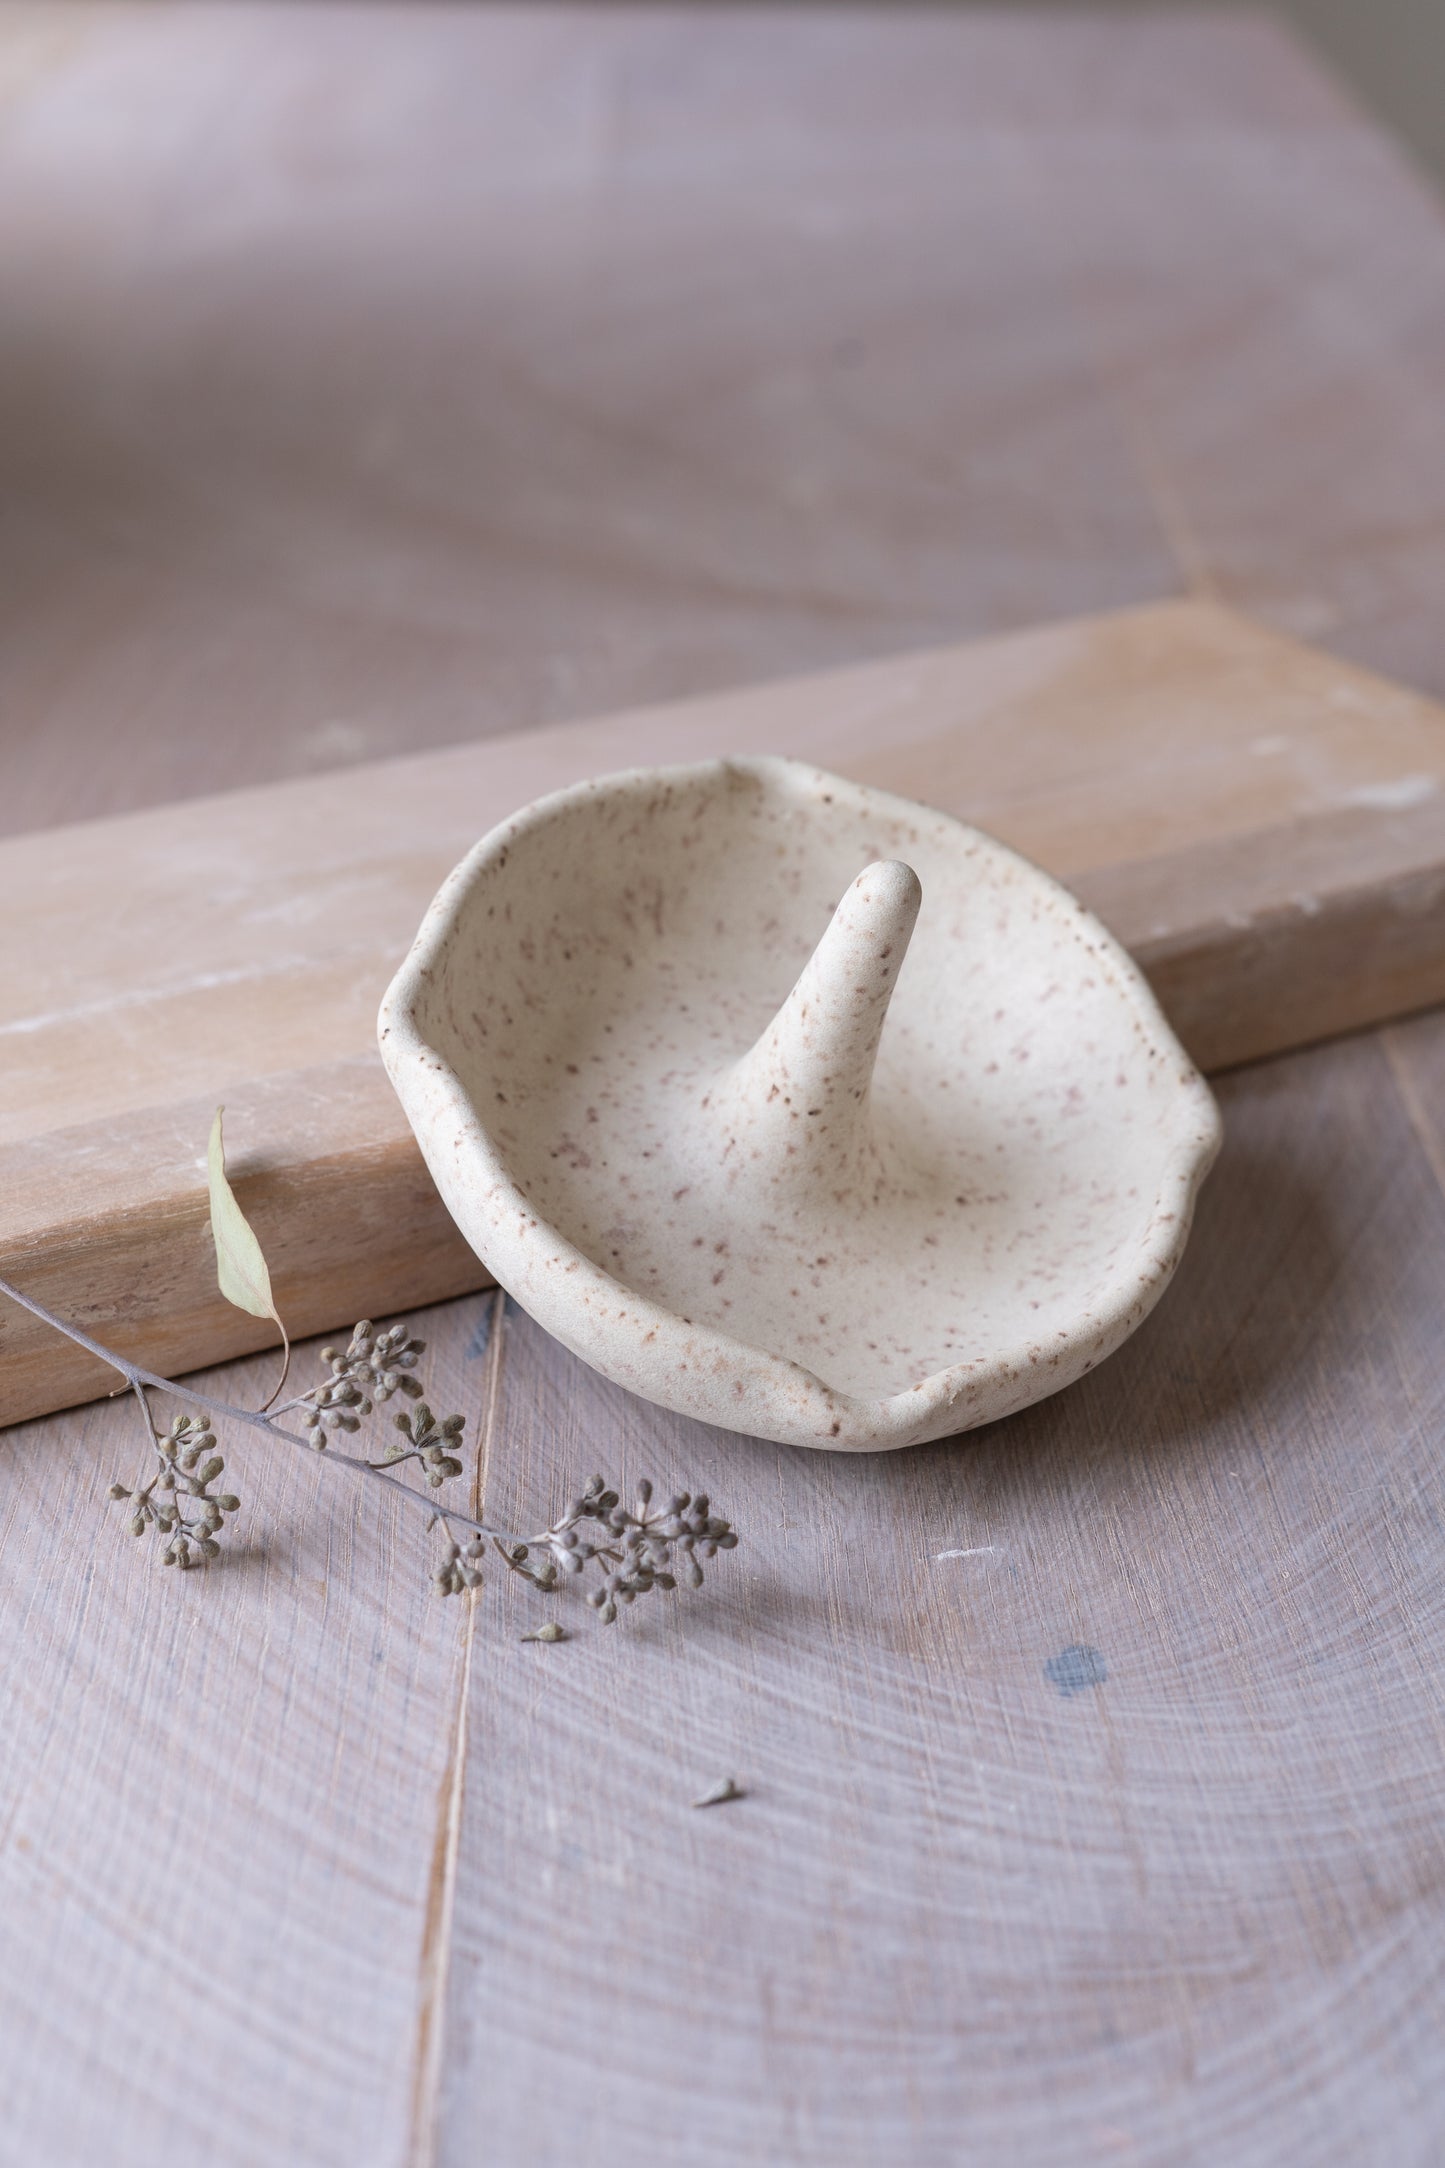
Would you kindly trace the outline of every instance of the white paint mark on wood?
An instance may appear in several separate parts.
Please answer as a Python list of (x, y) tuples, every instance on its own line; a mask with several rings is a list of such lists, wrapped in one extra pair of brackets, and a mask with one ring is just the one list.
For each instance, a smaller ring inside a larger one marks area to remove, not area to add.
[(1403, 811), (1425, 803), (1437, 793), (1440, 784), (1435, 776), (1424, 773), (1413, 773), (1396, 778), (1362, 785), (1345, 795), (1343, 802), (1349, 805), (1387, 811)]
[(42, 1032), (51, 1028), (154, 1003), (158, 1000), (188, 996), (222, 987), (274, 977), (279, 968), (276, 959), (258, 965), (211, 972), (187, 972), (183, 980), (172, 986), (146, 985), (115, 991), (85, 1002), (0, 1022), (0, 1036), (22, 1036)]

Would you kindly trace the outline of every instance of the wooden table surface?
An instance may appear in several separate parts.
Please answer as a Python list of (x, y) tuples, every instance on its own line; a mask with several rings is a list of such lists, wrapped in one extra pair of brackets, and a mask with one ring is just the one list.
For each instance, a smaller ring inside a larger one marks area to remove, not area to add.
[[(236, 1447), (246, 1531), (223, 1566), (177, 1580), (119, 1536), (100, 1494), (140, 1450), (125, 1408), (108, 1404), (7, 1432), (0, 1460), (0, 2160), (17, 2168), (562, 2163), (959, 2164), (1419, 2164), (1445, 2154), (1441, 1413), (1445, 1411), (1445, 1024), (1435, 1015), (1227, 1078), (1227, 1143), (1176, 1286), (1134, 1342), (1070, 1393), (964, 1443), (846, 1462), (699, 1430), (603, 1385), (494, 1294), (430, 1314), (438, 1396), (476, 1419), (488, 1512), (526, 1519), (594, 1467), (707, 1485), (745, 1534), (709, 1589), (547, 1648), (518, 1642), (536, 1610), (494, 1579), (470, 1609), (430, 1596), (419, 1529), (307, 1461)], [(721, 11), (43, 5), (0, 9), (0, 823), (13, 830), (1176, 591), (1206, 592), (1445, 695), (1445, 224), (1399, 156), (1275, 31), (1252, 19)], [(748, 1797), (702, 1814), (687, 1802), (730, 1773)], [(261, 1361), (220, 1373), (227, 1398), (264, 1387)]]

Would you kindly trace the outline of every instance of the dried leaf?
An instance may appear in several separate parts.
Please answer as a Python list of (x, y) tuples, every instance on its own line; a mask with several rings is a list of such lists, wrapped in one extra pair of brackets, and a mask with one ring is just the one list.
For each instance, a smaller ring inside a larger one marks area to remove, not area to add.
[(691, 1803), (697, 1809), (744, 1798), (745, 1794), (736, 1784), (733, 1778), (727, 1777), (714, 1784), (702, 1795)]
[(216, 1252), (219, 1290), (225, 1299), (248, 1314), (273, 1320), (281, 1334), (289, 1367), (289, 1339), (273, 1299), (268, 1268), (257, 1237), (240, 1208), (226, 1174), (223, 1138), (223, 1108), (217, 1108), (208, 1147), (208, 1170), (211, 1226)]

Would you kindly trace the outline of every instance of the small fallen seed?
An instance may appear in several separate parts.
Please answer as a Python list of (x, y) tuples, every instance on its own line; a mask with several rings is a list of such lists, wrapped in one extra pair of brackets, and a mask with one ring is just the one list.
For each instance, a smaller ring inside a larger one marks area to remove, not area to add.
[(540, 1627), (525, 1634), (520, 1637), (523, 1642), (556, 1643), (568, 1638), (565, 1629), (555, 1621), (550, 1621)]
[(731, 1776), (718, 1781), (703, 1794), (691, 1803), (694, 1808), (702, 1808), (743, 1798), (747, 1795), (738, 1787)]

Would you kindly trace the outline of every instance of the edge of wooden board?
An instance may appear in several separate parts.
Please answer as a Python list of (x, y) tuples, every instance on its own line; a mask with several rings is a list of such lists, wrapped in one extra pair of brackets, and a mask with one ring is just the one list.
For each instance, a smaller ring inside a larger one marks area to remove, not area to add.
[[(1135, 953), (1194, 1059), (1213, 1071), (1445, 1000), (1445, 791), (1363, 791), (1358, 804), (1075, 873), (1071, 885)], [(297, 1337), (462, 1294), (489, 1280), (443, 1210), (372, 1049), (254, 1079), (226, 1092), (237, 1191), (266, 1248), (282, 1310)], [(167, 1375), (270, 1345), (271, 1329), (224, 1304), (216, 1291), (202, 1159), (215, 1094), (131, 1112), (120, 1144), (114, 1123), (76, 1123), (0, 1153), (7, 1188), (0, 1272), (147, 1366)], [(0, 1315), (0, 1424), (97, 1397), (115, 1383), (105, 1367), (9, 1304)], [(86, 1164), (98, 1170), (94, 1195), (57, 1212), (56, 1199)], [(1228, 614), (1197, 605), (1161, 605), (1166, 610), (1229, 624)], [(1244, 623), (1241, 632), (1285, 651), (1291, 645)], [(1373, 683), (1341, 666), (1344, 682)]]

